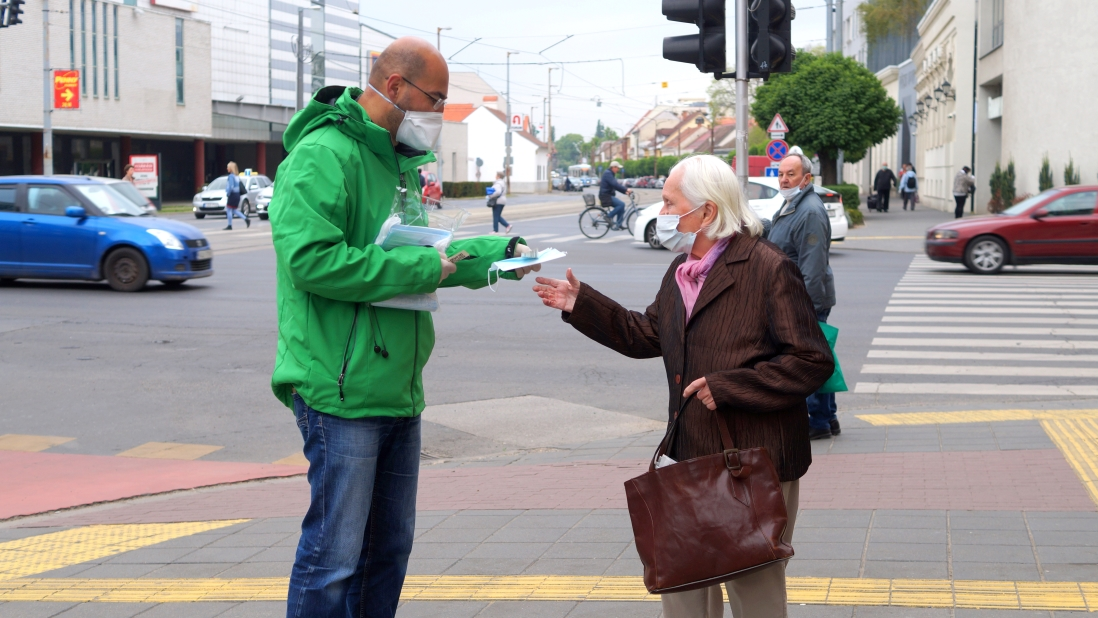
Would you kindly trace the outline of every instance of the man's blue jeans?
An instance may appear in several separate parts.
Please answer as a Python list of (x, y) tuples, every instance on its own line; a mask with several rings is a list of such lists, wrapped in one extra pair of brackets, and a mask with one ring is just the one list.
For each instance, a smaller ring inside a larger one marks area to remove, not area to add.
[(613, 206), (612, 210), (608, 214), (609, 217), (613, 219), (616, 224), (620, 227), (622, 225), (622, 221), (625, 206), (623, 200), (613, 196), (610, 199)]
[(304, 453), (309, 462), (308, 478), (312, 501), (302, 524), (302, 531), (289, 584), (287, 616), (317, 618), (391, 618), (395, 615), (413, 542), (421, 438), (419, 417), (404, 418), (380, 417), (345, 419), (313, 410), (298, 395), (294, 395), (294, 411), (305, 442)]
[[(808, 410), (810, 427), (817, 430), (830, 429), (830, 421), (837, 419), (837, 407), (834, 393), (825, 393), (815, 392), (806, 399)], [(826, 322), (831, 310), (831, 308), (816, 312), (818, 321)]]

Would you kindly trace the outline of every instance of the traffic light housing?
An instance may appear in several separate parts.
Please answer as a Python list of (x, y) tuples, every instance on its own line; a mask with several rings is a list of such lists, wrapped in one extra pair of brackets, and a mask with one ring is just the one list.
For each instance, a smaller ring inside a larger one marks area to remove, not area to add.
[(21, 24), (21, 16), (23, 12), (23, 5), (26, 0), (0, 0), (0, 28)]
[[(734, 60), (734, 48), (728, 49), (727, 41), (734, 41), (736, 37), (726, 35), (726, 0), (666, 0), (662, 0), (662, 14), (671, 21), (692, 23), (698, 26), (699, 34), (663, 38), (663, 57), (668, 60), (693, 64), (703, 73), (712, 73), (718, 78), (729, 75), (725, 74), (729, 53)], [(734, 7), (735, 0), (727, 0), (729, 8)]]
[(750, 78), (765, 78), (774, 73), (787, 73), (791, 71), (791, 66), (795, 53), (791, 39), (791, 22), (796, 14), (790, 0), (756, 0), (748, 7), (749, 62), (748, 73)]

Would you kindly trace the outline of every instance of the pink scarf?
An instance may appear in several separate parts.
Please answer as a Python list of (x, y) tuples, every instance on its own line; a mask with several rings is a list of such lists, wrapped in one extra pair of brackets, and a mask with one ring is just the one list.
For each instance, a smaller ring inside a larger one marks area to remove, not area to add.
[(693, 309), (709, 271), (726, 249), (732, 237), (728, 237), (720, 240), (700, 259), (696, 259), (692, 256), (688, 256), (687, 260), (677, 267), (675, 277), (683, 299), (687, 322), (691, 318)]

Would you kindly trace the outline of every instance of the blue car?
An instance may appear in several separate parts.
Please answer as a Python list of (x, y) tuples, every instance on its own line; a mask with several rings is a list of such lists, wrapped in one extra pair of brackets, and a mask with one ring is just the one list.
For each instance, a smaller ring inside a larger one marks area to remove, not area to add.
[(197, 228), (180, 222), (153, 216), (98, 178), (77, 176), (0, 176), (0, 284), (9, 283), (17, 278), (106, 280), (114, 290), (131, 292), (141, 290), (150, 278), (158, 280), (170, 287), (178, 287), (189, 279), (212, 276), (212, 251), (206, 238)]

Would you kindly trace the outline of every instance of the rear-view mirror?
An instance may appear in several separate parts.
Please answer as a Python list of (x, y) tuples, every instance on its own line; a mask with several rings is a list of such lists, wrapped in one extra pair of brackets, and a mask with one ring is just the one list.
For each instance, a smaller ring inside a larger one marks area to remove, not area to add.
[(81, 219), (86, 217), (86, 212), (84, 208), (80, 206), (67, 206), (64, 214), (68, 217), (78, 218)]
[(1039, 208), (1031, 214), (1031, 217), (1038, 220), (1043, 218), (1049, 216), (1049, 211), (1045, 208)]

